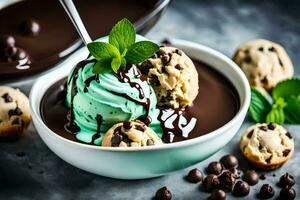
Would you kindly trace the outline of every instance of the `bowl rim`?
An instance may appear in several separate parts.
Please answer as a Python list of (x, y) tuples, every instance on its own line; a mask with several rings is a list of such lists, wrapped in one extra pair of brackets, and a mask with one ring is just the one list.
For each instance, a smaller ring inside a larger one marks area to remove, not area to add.
[[(243, 103), (240, 96), (240, 107), (238, 111), (232, 119), (228, 122), (222, 126), (211, 132), (201, 136), (194, 138), (178, 142), (172, 143), (164, 143), (163, 145), (159, 145), (143, 147), (129, 147), (131, 148), (121, 147), (116, 148), (114, 147), (108, 147), (98, 146), (87, 144), (81, 143), (67, 139), (57, 134), (49, 128), (44, 122), (41, 117), (39, 110), (41, 101), (32, 100), (36, 98), (36, 93), (39, 93), (40, 82), (48, 76), (51, 76), (57, 71), (63, 70), (60, 68), (54, 70), (49, 74), (44, 75), (38, 78), (31, 89), (29, 97), (30, 101), (30, 107), (32, 114), (33, 121), (37, 123), (36, 126), (41, 126), (47, 134), (51, 134), (53, 136), (57, 139), (67, 143), (73, 145), (84, 148), (107, 151), (126, 152), (148, 151), (168, 149), (179, 148), (189, 146), (206, 141), (219, 135), (224, 133), (224, 131), (229, 129), (241, 120), (240, 118), (247, 113), (248, 108), (250, 104), (250, 96), (251, 98), (250, 86), (247, 79), (245, 75), (242, 71), (230, 58), (223, 54), (211, 48), (204, 45), (184, 40), (172, 38), (168, 38), (169, 41), (176, 46), (176, 44), (183, 46), (187, 48), (195, 48), (203, 52), (210, 54), (226, 64), (226, 65), (230, 66), (240, 79), (242, 83), (242, 87), (244, 91)], [(39, 96), (43, 96), (47, 90), (50, 86)], [(242, 94), (237, 89), (237, 91), (239, 96)], [(32, 105), (35, 101), (38, 105)], [(43, 135), (38, 131), (37, 131), (39, 135)], [(223, 73), (222, 75), (227, 78)], [(59, 77), (55, 80), (58, 81)], [(232, 83), (235, 88), (237, 87)], [(222, 73), (221, 71), (218, 72)]]

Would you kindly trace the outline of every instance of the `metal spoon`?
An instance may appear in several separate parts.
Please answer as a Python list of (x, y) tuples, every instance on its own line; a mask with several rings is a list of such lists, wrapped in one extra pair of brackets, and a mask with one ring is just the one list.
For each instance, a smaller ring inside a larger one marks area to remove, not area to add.
[(85, 44), (86, 45), (91, 42), (92, 42), (92, 40), (87, 31), (81, 19), (75, 6), (73, 2), (73, 0), (59, 0), (62, 5), (67, 13), (72, 22), (80, 36), (82, 40)]

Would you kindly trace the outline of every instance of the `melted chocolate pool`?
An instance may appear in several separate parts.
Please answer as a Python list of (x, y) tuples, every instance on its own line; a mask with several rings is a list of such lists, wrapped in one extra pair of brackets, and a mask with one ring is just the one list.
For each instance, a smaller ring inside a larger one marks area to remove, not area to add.
[[(10, 49), (5, 46), (0, 48), (0, 72), (1, 80), (30, 75), (44, 70), (56, 64), (79, 47), (82, 44), (76, 31), (64, 10), (58, 0), (27, 0), (12, 5), (0, 10), (0, 36), (7, 35), (14, 36), (16, 49)], [(149, 14), (156, 6), (159, 0), (76, 0), (75, 3), (87, 29), (93, 39), (106, 35), (114, 24), (121, 19), (125, 17), (134, 22), (136, 22)], [(139, 27), (139, 31), (144, 27)], [(155, 20), (150, 23), (154, 24)]]
[[(189, 122), (192, 118), (196, 118), (196, 124), (189, 134), (184, 136), (181, 130), (176, 130), (176, 123), (174, 129), (169, 130), (164, 127), (164, 134), (163, 138), (165, 142), (177, 142), (201, 136), (213, 131), (229, 122), (236, 114), (240, 106), (238, 94), (236, 90), (230, 82), (221, 74), (205, 64), (194, 60), (194, 63), (197, 69), (199, 77), (199, 93), (192, 106), (186, 109), (181, 115)], [(51, 87), (47, 91), (44, 96), (41, 103), (41, 114), (44, 121), (49, 128), (62, 137), (79, 142), (75, 137), (76, 136), (65, 130), (64, 125), (68, 123), (67, 117), (69, 109), (64, 104), (64, 99), (63, 92), (66, 79), (64, 79), (57, 82)], [(175, 113), (179, 114), (181, 110), (176, 110)], [(170, 137), (169, 131), (173, 132)], [(163, 111), (162, 109), (161, 114), (162, 116)], [(162, 120), (163, 123), (166, 122)]]

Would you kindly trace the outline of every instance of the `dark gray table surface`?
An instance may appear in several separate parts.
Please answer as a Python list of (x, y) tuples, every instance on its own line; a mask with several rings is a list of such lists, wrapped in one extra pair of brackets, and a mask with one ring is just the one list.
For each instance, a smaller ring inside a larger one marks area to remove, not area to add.
[[(186, 183), (183, 178), (187, 173), (189, 169), (182, 170), (163, 177), (145, 180), (132, 181), (116, 180), (95, 175), (76, 168), (66, 163), (49, 150), (37, 134), (33, 126), (31, 126), (25, 137), (15, 143), (0, 143), (0, 199), (26, 200), (33, 199), (44, 200), (95, 199), (128, 199), (132, 200), (151, 199), (159, 187), (167, 185), (171, 190), (175, 199), (206, 199), (209, 194), (199, 191), (199, 185)], [(147, 35), (151, 39), (161, 40), (167, 36), (184, 39), (204, 44), (220, 51), (230, 57), (242, 42), (257, 38), (266, 38), (280, 43), (285, 47), (292, 59), (295, 66), (296, 74), (300, 76), (300, 15), (299, 10), (300, 4), (296, 1), (278, 1), (214, 0), (174, 0), (165, 14), (158, 23)], [(295, 189), (298, 193), (298, 199), (300, 199), (299, 187), (300, 181), (300, 126), (294, 126), (286, 125), (287, 129), (291, 132), (295, 140), (296, 150), (291, 160), (278, 170), (266, 173), (267, 179), (259, 182), (257, 186), (251, 188), (250, 196), (240, 199), (253, 199), (263, 183), (271, 183), (276, 189), (276, 196), (280, 191), (275, 185), (281, 175), (287, 171), (294, 175), (297, 183)], [(208, 163), (214, 160), (218, 160), (223, 154), (232, 153), (243, 159), (238, 146), (239, 134), (252, 123), (246, 120), (239, 133), (227, 146), (210, 158), (195, 166), (203, 170)], [(242, 169), (252, 168), (243, 160)], [(227, 199), (234, 199), (229, 193)], [(16, 155), (23, 151), (26, 155)]]

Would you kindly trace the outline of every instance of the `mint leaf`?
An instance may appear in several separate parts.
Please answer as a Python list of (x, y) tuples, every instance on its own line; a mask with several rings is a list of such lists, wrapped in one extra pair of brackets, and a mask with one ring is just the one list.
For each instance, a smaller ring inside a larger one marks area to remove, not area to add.
[(283, 108), (287, 105), (286, 104), (283, 98), (279, 98), (275, 103), (274, 105), (273, 103), (272, 109), (269, 114), (268, 114), (266, 118), (266, 122), (269, 123), (273, 122), (279, 124), (283, 124), (285, 120), (285, 116)]
[(107, 73), (111, 71), (111, 64), (108, 60), (104, 61), (106, 60), (101, 60), (99, 61), (98, 61), (94, 64), (93, 69), (93, 73)]
[(300, 79), (298, 78), (293, 78), (291, 79), (290, 79), (282, 81), (279, 83), (277, 85), (273, 90), (272, 93), (272, 95), (275, 101), (276, 100), (280, 98), (280, 97), (285, 98), (289, 97), (290, 96), (299, 96), (300, 94)]
[(121, 65), (121, 57), (116, 57), (112, 59), (111, 63), (111, 67), (114, 72), (117, 73), (117, 72)]
[(128, 63), (133, 64), (137, 64), (142, 62), (150, 57), (156, 52), (159, 50), (159, 46), (156, 44), (150, 41), (142, 41), (134, 44), (129, 47), (125, 57)]
[(284, 107), (284, 111), (286, 118), (286, 122), (292, 124), (300, 124), (300, 94), (298, 97), (294, 96), (287, 97), (286, 100), (286, 104), (287, 104), (285, 108)]
[(135, 43), (136, 35), (135, 29), (133, 25), (129, 20), (125, 18), (118, 22), (112, 29), (109, 36), (109, 43), (115, 46), (119, 50), (121, 54), (128, 48), (133, 44)]
[(253, 88), (251, 88), (251, 101), (249, 109), (249, 113), (251, 118), (256, 122), (261, 123), (265, 122), (266, 117), (268, 113), (269, 113), (271, 109), (271, 105), (267, 100), (257, 89)]

